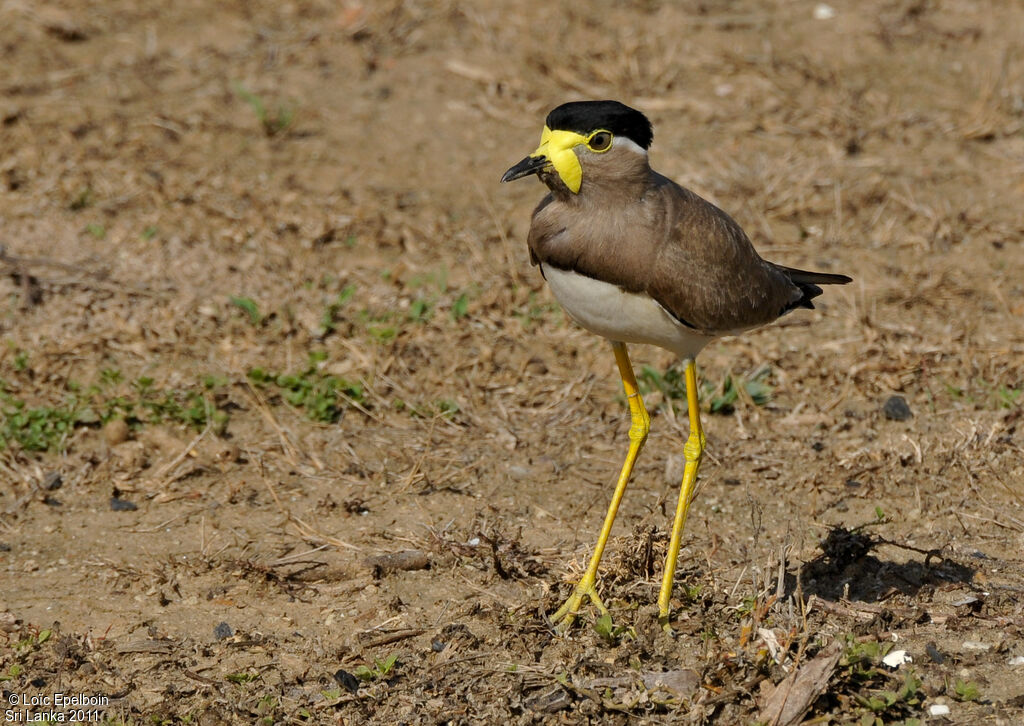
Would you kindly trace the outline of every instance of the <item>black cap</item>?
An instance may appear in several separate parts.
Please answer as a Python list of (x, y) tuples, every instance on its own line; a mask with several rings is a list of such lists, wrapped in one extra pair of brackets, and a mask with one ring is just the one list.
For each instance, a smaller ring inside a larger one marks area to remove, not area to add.
[(609, 100), (564, 103), (553, 110), (547, 115), (546, 124), (551, 130), (564, 130), (571, 131), (584, 135), (599, 129), (610, 131), (613, 135), (626, 137), (645, 149), (649, 148), (653, 139), (653, 130), (650, 122), (644, 114), (617, 101)]

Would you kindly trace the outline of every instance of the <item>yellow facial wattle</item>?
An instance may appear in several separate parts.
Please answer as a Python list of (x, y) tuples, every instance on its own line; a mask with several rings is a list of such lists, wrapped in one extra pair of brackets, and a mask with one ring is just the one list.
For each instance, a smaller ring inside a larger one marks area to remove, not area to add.
[(579, 192), (582, 181), (582, 168), (576, 154), (573, 150), (578, 144), (586, 144), (588, 138), (572, 131), (560, 130), (551, 131), (546, 125), (543, 131), (540, 145), (530, 157), (543, 157), (548, 159), (563, 182), (574, 194)]

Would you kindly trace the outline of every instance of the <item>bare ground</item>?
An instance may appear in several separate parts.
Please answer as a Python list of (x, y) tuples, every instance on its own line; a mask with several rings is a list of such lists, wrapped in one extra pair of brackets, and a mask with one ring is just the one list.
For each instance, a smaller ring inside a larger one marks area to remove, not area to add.
[[(1020, 723), (1024, 716), (1024, 506), (1024, 274), (1024, 10), (1011, 4), (946, 1), (835, 3), (833, 16), (813, 2), (548, 3), (360, 2), (35, 4), (16, 0), (0, 5), (0, 176), (2, 447), (0, 458), (0, 689), (5, 695), (80, 692), (110, 698), (101, 717), (112, 723), (797, 723), (803, 712), (816, 723)], [(560, 101), (616, 97), (649, 112), (655, 124), (654, 166), (731, 211), (770, 260), (851, 274), (855, 284), (828, 292), (817, 310), (710, 348), (700, 359), (707, 408), (738, 391), (727, 415), (704, 415), (709, 443), (675, 588), (675, 637), (662, 633), (652, 617), (686, 430), (667, 353), (636, 348), (654, 426), (606, 554), (602, 585), (615, 625), (594, 629), (592, 613), (565, 638), (546, 622), (586, 563), (626, 445), (627, 418), (608, 345), (567, 322), (526, 257), (525, 234), (537, 184), (497, 185), (502, 171), (534, 148), (544, 114)], [(905, 398), (911, 417), (888, 417), (882, 407), (893, 395)], [(898, 649), (914, 662), (887, 667)]]

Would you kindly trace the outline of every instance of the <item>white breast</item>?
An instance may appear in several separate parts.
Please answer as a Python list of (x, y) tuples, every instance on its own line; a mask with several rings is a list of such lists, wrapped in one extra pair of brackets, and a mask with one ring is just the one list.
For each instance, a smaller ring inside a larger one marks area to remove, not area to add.
[(682, 324), (653, 299), (645, 295), (627, 292), (616, 286), (574, 272), (562, 270), (542, 264), (541, 269), (553, 293), (570, 317), (587, 330), (617, 342), (651, 344), (672, 351), (684, 359), (693, 359), (713, 338), (698, 333)]

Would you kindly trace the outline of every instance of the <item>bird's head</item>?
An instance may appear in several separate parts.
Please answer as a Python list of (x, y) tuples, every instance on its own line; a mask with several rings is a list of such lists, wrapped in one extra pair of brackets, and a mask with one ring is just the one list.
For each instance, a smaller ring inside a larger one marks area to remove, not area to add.
[(642, 113), (616, 101), (607, 100), (565, 103), (548, 113), (538, 149), (504, 173), (501, 182), (507, 182), (536, 173), (553, 190), (564, 188), (573, 194), (578, 194), (586, 178), (608, 178), (634, 173), (639, 161), (646, 169), (647, 151), (654, 137), (650, 121)]

